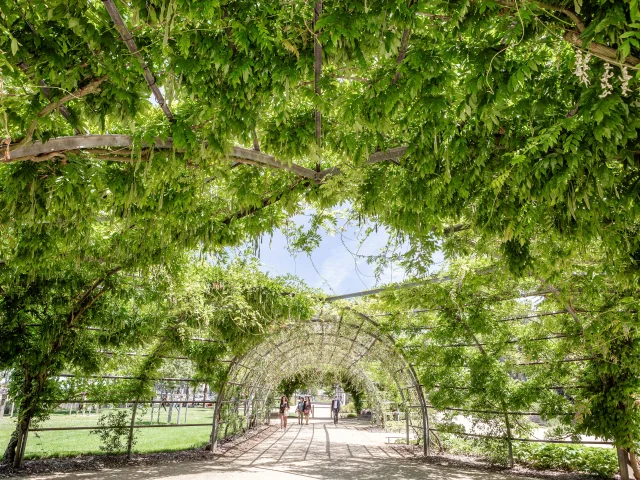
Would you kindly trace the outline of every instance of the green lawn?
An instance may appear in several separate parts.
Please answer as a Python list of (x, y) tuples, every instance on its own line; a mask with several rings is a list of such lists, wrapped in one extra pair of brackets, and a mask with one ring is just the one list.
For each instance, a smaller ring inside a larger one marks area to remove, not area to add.
[[(197, 427), (163, 428), (143, 428), (138, 430), (137, 443), (134, 448), (134, 452), (142, 453), (180, 450), (204, 446), (208, 441), (211, 430), (213, 408), (188, 408), (187, 423), (205, 423), (209, 426)], [(104, 453), (99, 449), (100, 443), (99, 437), (87, 430), (63, 431), (30, 432), (25, 453), (25, 458), (33, 458), (67, 456), (72, 456), (82, 454), (97, 454)], [(47, 422), (42, 422), (41, 427), (96, 426), (99, 417), (95, 413), (84, 416), (60, 411), (53, 414)], [(5, 418), (0, 421), (0, 450), (3, 451), (15, 426), (14, 419)], [(150, 408), (145, 411), (138, 410), (136, 425), (148, 425), (150, 421)], [(160, 424), (166, 424), (167, 413), (162, 409), (160, 416)], [(174, 408), (171, 424), (177, 424), (177, 412)], [(185, 408), (181, 412), (181, 424), (185, 423), (184, 418)], [(157, 418), (157, 408), (154, 415), (154, 424)], [(107, 410), (102, 410), (100, 414), (107, 413)]]

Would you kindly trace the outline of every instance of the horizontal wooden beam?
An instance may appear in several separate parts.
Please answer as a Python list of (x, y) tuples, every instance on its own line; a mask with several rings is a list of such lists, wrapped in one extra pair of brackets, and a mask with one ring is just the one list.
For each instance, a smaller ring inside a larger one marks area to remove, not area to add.
[[(405, 154), (408, 147), (406, 146), (401, 146), (382, 151), (373, 153), (364, 164), (369, 165), (382, 162), (399, 159)], [(333, 176), (337, 176), (342, 174), (342, 170), (338, 166), (325, 169), (317, 173), (318, 181), (323, 181), (326, 177)]]
[(316, 181), (317, 181), (317, 173), (311, 169), (293, 163), (289, 164), (285, 163), (278, 160), (272, 156), (253, 149), (249, 149), (241, 147), (235, 146), (233, 148), (233, 156), (237, 159), (243, 159), (248, 160), (275, 168), (286, 170), (296, 174), (296, 175)]
[[(130, 149), (134, 144), (134, 139), (130, 135), (112, 134), (105, 135), (83, 135), (53, 138), (45, 142), (36, 141), (12, 150), (8, 159), (0, 161), (4, 163), (13, 163), (23, 161), (45, 161), (52, 158), (52, 154), (100, 148), (119, 149), (117, 148)], [(317, 181), (317, 172), (299, 165), (281, 162), (272, 156), (255, 150), (235, 146), (229, 156), (242, 163), (249, 162), (292, 172), (298, 176)], [(170, 138), (166, 140), (156, 139), (154, 145), (145, 144), (144, 147), (153, 147), (157, 149), (173, 149), (173, 143)], [(114, 160), (122, 161), (122, 157)], [(110, 151), (105, 150), (106, 155)]]
[[(63, 157), (66, 152), (91, 150), (90, 154), (96, 154), (95, 149), (105, 149), (104, 155), (100, 155), (99, 159), (110, 160), (105, 155), (117, 153), (107, 149), (131, 149), (135, 142), (133, 136), (122, 134), (107, 134), (103, 135), (81, 135), (52, 138), (45, 142), (35, 141), (11, 150), (8, 159), (0, 159), (0, 163), (12, 163), (24, 161), (42, 162), (52, 159), (58, 154)], [(238, 146), (233, 146), (233, 152), (228, 155), (238, 163), (266, 166), (287, 171), (320, 184), (329, 176), (342, 175), (340, 167), (332, 167), (319, 172), (297, 164), (280, 161), (273, 156), (259, 151)], [(407, 150), (407, 146), (401, 146), (384, 151), (374, 152), (364, 164), (369, 165), (401, 158)], [(141, 145), (146, 148), (152, 147), (159, 150), (168, 150), (173, 149), (172, 138), (165, 139), (156, 139), (153, 145), (145, 144)], [(123, 156), (114, 156), (113, 161), (123, 162)]]

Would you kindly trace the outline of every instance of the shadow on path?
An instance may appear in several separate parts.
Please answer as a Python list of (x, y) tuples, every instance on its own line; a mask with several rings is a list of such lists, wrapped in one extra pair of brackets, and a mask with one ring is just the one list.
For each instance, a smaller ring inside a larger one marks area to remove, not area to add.
[(354, 480), (406, 479), (497, 480), (510, 480), (516, 478), (505, 474), (467, 468), (429, 465), (416, 456), (414, 448), (401, 445), (385, 445), (384, 434), (370, 432), (365, 424), (347, 424), (335, 426), (331, 423), (322, 423), (325, 435), (317, 435), (315, 431), (320, 425), (316, 423), (308, 425), (292, 425), (285, 433), (272, 429), (222, 450), (222, 454), (212, 455), (210, 459), (188, 462), (151, 465), (134, 465), (90, 472), (62, 473), (28, 478), (35, 479), (94, 480), (145, 480), (149, 479), (194, 480), (215, 479), (236, 480), (343, 479)]

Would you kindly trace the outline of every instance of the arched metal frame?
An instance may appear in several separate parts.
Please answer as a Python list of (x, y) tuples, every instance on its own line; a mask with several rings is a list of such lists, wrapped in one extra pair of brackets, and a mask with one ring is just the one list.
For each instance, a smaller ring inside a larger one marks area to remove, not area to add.
[[(373, 403), (380, 419), (384, 407), (380, 390), (367, 374), (365, 365), (376, 364), (392, 378), (398, 390), (407, 421), (407, 442), (411, 428), (422, 431), (424, 440), (428, 439), (429, 423), (426, 399), (413, 368), (407, 361), (392, 335), (383, 332), (381, 327), (375, 320), (349, 306), (340, 313), (323, 314), (309, 321), (300, 322), (280, 328), (259, 345), (231, 363), (225, 384), (220, 388), (212, 432), (212, 441), (216, 438), (220, 413), (226, 405), (234, 405), (237, 411), (241, 402), (247, 419), (247, 427), (263, 415), (266, 420), (270, 412), (269, 396), (282, 380), (310, 367), (328, 370), (339, 370), (359, 381)], [(424, 453), (429, 455), (429, 442), (423, 441)], [(307, 363), (301, 368), (301, 362)]]

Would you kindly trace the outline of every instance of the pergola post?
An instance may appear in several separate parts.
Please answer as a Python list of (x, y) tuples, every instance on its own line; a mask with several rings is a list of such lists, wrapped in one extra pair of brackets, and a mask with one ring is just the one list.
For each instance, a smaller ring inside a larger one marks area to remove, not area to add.
[(423, 448), (423, 452), (425, 456), (430, 456), (430, 428), (428, 414), (428, 410), (425, 404), (422, 406), (423, 412), (423, 430), (424, 434)]
[(628, 451), (617, 447), (617, 453), (621, 480), (636, 480), (630, 465), (630, 460)]
[(430, 428), (427, 403), (422, 386), (418, 380), (414, 366), (409, 363), (409, 371), (416, 387), (417, 395), (420, 402), (422, 416), (423, 438), (424, 439), (423, 446), (423, 452), (425, 456), (430, 456)]
[(409, 445), (410, 443), (410, 410), (409, 405), (406, 405), (405, 412), (405, 417), (406, 437), (406, 444)]
[(512, 440), (511, 427), (508, 413), (505, 412), (505, 422), (507, 435), (508, 457), (508, 463), (510, 468), (514, 467), (513, 444)]
[(135, 421), (138, 403), (138, 399), (137, 398), (133, 404), (133, 406), (131, 419), (128, 438), (127, 453), (127, 459), (131, 459), (131, 453), (132, 449)]
[(214, 406), (214, 413), (213, 417), (211, 438), (210, 442), (211, 446), (211, 452), (215, 453), (217, 446), (217, 438), (219, 426), (219, 416), (221, 411), (221, 407), (222, 399), (224, 392), (226, 384), (223, 384), (217, 397)]

